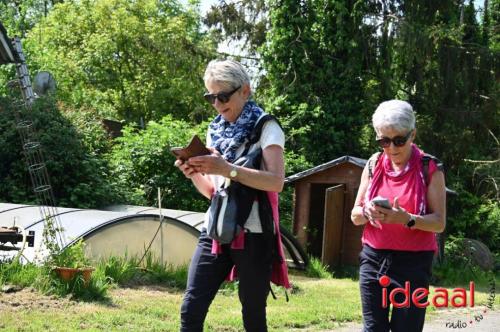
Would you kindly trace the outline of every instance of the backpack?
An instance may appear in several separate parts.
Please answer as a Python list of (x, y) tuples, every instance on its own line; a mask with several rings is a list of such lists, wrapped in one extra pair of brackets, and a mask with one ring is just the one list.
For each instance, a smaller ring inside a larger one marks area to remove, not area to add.
[[(235, 237), (244, 230), (244, 225), (250, 214), (254, 201), (258, 199), (259, 205), (259, 214), (262, 230), (270, 245), (274, 238), (274, 222), (272, 216), (272, 208), (269, 202), (266, 192), (253, 188), (249, 187), (238, 182), (231, 182), (227, 187), (224, 183), (212, 196), (208, 227), (207, 232), (209, 236), (222, 244), (231, 243)], [(279, 123), (274, 116), (266, 114), (258, 121), (253, 129), (247, 142), (243, 153), (233, 164), (255, 169), (260, 169), (262, 157), (262, 149), (260, 148), (248, 153), (251, 146), (259, 141), (264, 124), (273, 119)], [(275, 251), (272, 245), (271, 247), (270, 257), (275, 257)]]

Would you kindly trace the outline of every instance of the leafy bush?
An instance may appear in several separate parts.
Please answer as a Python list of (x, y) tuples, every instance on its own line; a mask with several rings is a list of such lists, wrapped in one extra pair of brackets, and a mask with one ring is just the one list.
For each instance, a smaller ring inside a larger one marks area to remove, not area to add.
[[(32, 121), (35, 134), (41, 145), (44, 152), (46, 165), (56, 202), (58, 206), (85, 208), (94, 208), (116, 202), (122, 201), (122, 190), (110, 184), (107, 162), (94, 154), (91, 148), (85, 146), (81, 135), (71, 123), (60, 111), (61, 104), (56, 104), (55, 100), (48, 98), (38, 99), (30, 111), (21, 111), (21, 118)], [(14, 100), (0, 99), (0, 129), (0, 157), (2, 161), (0, 165), (0, 200), (5, 202), (34, 204), (38, 203), (35, 198), (22, 151), (21, 141), (16, 130), (16, 124), (15, 111), (12, 106)]]
[(189, 179), (184, 176), (174, 165), (175, 158), (169, 151), (169, 147), (180, 146), (185, 146), (190, 140), (193, 134), (197, 133), (201, 137), (206, 137), (201, 132), (208, 126), (204, 123), (196, 127), (184, 121), (174, 119), (170, 116), (166, 116), (159, 122), (149, 122), (144, 130), (139, 130), (132, 126), (125, 127), (123, 131), (123, 137), (117, 138), (109, 158), (112, 168), (112, 175), (115, 185), (120, 188), (129, 187), (128, 204), (157, 205), (157, 188), (164, 190), (162, 206), (167, 208), (197, 211), (205, 210), (208, 205), (208, 201), (200, 195)]
[(90, 265), (90, 261), (85, 255), (84, 243), (81, 239), (70, 246), (68, 246), (59, 252), (52, 255), (52, 260), (48, 262), (49, 265), (54, 266), (62, 267), (77, 268), (86, 267)]
[(321, 260), (315, 257), (311, 256), (310, 255), (310, 260), (305, 272), (306, 276), (313, 278), (317, 278), (328, 279), (332, 278), (332, 274), (328, 271), (329, 267), (322, 264)]
[(449, 200), (449, 209), (447, 225), (447, 233), (459, 237), (464, 237), (479, 240), (488, 246), (493, 253), (498, 253), (500, 250), (500, 202), (487, 199), (482, 199), (464, 190), (458, 190), (458, 196)]
[(466, 255), (462, 243), (464, 239), (461, 237), (450, 236), (445, 245), (445, 260), (433, 267), (433, 278), (435, 283), (450, 286), (455, 286), (463, 284), (468, 284), (470, 280), (480, 284), (486, 284), (491, 277), (493, 273), (484, 271), (472, 262), (471, 258)]

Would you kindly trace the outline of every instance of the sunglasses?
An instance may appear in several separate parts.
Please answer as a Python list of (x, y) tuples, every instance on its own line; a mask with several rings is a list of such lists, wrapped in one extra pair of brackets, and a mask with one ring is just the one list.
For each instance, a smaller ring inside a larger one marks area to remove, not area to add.
[(221, 92), (217, 94), (213, 94), (205, 93), (204, 96), (205, 100), (211, 104), (214, 104), (216, 99), (220, 102), (225, 104), (229, 101), (231, 97), (237, 90), (241, 88), (241, 86), (240, 86), (229, 92)]
[(397, 136), (393, 138), (383, 137), (375, 141), (383, 148), (387, 148), (391, 146), (391, 141), (396, 147), (400, 147), (404, 146), (410, 137), (412, 133), (412, 131), (410, 131), (407, 135), (403, 136)]

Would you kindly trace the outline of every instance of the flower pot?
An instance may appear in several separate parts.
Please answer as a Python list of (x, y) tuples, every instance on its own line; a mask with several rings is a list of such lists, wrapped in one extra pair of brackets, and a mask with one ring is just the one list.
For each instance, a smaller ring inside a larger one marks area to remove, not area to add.
[(53, 269), (61, 279), (67, 282), (73, 280), (75, 276), (79, 273), (81, 273), (83, 277), (84, 281), (84, 285), (88, 285), (88, 283), (90, 280), (92, 272), (95, 270), (93, 267), (73, 268), (67, 267), (54, 267)]

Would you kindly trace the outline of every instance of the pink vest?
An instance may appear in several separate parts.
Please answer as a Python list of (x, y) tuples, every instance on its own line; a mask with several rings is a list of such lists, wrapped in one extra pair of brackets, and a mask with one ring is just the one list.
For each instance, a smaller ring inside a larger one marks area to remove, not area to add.
[[(381, 155), (373, 171), (373, 176), (368, 187), (364, 205), (376, 196), (381, 196), (389, 199), (392, 205), (395, 197), (398, 197), (399, 205), (411, 214), (424, 215), (427, 213), (427, 187), (423, 178), (422, 165), (421, 158), (423, 153), (413, 144), (412, 156), (405, 169), (400, 174), (393, 171), (389, 160), (385, 154)], [(433, 251), (437, 250), (437, 246), (435, 234), (431, 232), (414, 229), (409, 229), (401, 224), (392, 224), (382, 223), (382, 229), (379, 229), (368, 223), (365, 226), (362, 237), (362, 243), (370, 246), (376, 249), (387, 249), (409, 251)], [(437, 169), (436, 163), (431, 159), (429, 163), (428, 174), (429, 180)]]

